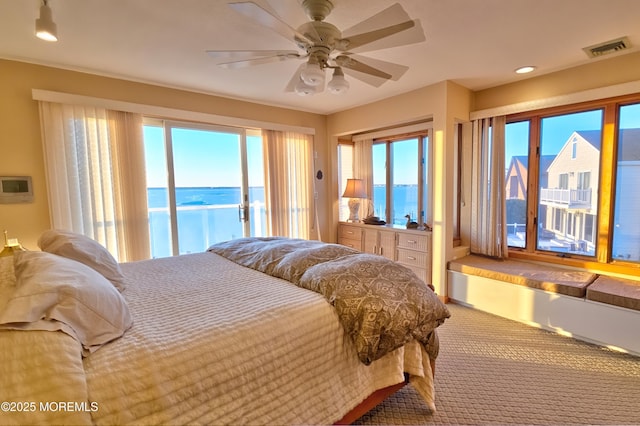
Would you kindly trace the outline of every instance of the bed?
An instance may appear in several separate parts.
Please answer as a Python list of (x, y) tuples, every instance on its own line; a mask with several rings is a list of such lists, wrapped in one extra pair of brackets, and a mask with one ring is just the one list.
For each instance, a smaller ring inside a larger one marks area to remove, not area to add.
[[(42, 252), (17, 253), (11, 261), (1, 258), (0, 262), (0, 352), (0, 424), (22, 424), (331, 424), (352, 417), (375, 391), (397, 388), (408, 377), (431, 410), (435, 409), (432, 364), (438, 352), (436, 329), (450, 314), (427, 285), (399, 265), (334, 244), (279, 238), (240, 239), (212, 246), (207, 252), (130, 263), (118, 264), (85, 237), (59, 231), (48, 231), (39, 241)], [(76, 314), (65, 296), (91, 307), (91, 313)], [(53, 282), (72, 282), (72, 290), (49, 289)], [(385, 328), (395, 321), (405, 328), (391, 336)], [(109, 312), (99, 321), (92, 317), (89, 324), (85, 319), (103, 308)], [(27, 298), (31, 314), (12, 314), (16, 307), (23, 309)], [(382, 303), (374, 287), (391, 297)], [(89, 280), (90, 294), (77, 294)], [(403, 301), (410, 294), (421, 299), (416, 303)], [(57, 295), (42, 302), (43, 293)], [(105, 284), (96, 291), (95, 280)], [(53, 270), (55, 278), (42, 278)]]

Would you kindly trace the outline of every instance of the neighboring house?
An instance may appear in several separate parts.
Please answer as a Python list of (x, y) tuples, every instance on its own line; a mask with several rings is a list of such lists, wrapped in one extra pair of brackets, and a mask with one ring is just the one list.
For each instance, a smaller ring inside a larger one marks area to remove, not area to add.
[(528, 156), (513, 156), (508, 167), (505, 182), (506, 200), (513, 199), (525, 200), (526, 198), (527, 183), (528, 177)]
[[(528, 156), (513, 156), (508, 167), (505, 181), (506, 199), (516, 199), (525, 200), (526, 196), (528, 177)], [(550, 155), (545, 155), (540, 157), (540, 187), (547, 187), (548, 177), (546, 170), (556, 156)]]
[[(507, 204), (507, 232), (510, 246), (517, 247), (525, 247), (526, 229), (526, 202), (529, 166), (528, 161), (528, 156), (512, 156), (505, 179), (505, 189)], [(547, 188), (548, 175), (546, 171), (550, 164), (554, 160), (555, 156), (551, 155), (546, 155), (540, 157), (540, 185)], [(541, 217), (545, 217), (545, 211), (543, 207), (540, 212)]]
[(557, 242), (565, 241), (566, 250), (590, 254), (594, 254), (597, 235), (598, 188), (601, 138), (601, 131), (574, 131), (565, 143), (547, 169), (548, 182), (547, 186), (540, 185), (540, 192), (539, 197), (541, 210), (547, 210), (539, 216), (539, 222), (544, 230), (551, 231), (555, 234)]

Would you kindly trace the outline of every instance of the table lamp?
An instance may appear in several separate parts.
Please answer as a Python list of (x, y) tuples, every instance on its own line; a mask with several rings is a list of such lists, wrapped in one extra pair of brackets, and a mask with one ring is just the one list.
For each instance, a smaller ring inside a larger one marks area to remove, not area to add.
[(368, 197), (364, 188), (364, 183), (362, 179), (347, 179), (346, 187), (342, 197), (349, 198), (348, 206), (350, 211), (350, 215), (348, 221), (354, 222), (358, 222), (359, 220), (358, 214), (360, 205), (360, 199)]

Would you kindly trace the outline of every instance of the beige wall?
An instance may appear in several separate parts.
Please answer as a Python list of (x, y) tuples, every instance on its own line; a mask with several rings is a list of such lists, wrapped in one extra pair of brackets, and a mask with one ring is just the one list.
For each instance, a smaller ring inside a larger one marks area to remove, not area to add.
[(607, 59), (594, 60), (588, 64), (573, 68), (533, 77), (517, 82), (475, 92), (474, 97), (474, 110), (482, 110), (502, 106), (543, 99), (556, 96), (567, 95), (579, 92), (640, 80), (640, 52), (636, 52), (614, 57)]
[[(318, 153), (316, 164), (326, 175), (330, 175), (325, 167), (329, 150), (326, 145), (326, 116), (261, 105), (225, 98), (88, 74), (12, 61), (0, 60), (0, 158), (0, 175), (32, 175), (35, 195), (33, 204), (0, 205), (0, 231), (6, 229), (11, 237), (16, 237), (28, 248), (37, 249), (36, 242), (39, 235), (50, 226), (49, 214), (37, 102), (32, 99), (31, 89), (40, 89), (185, 110), (251, 120), (256, 120), (294, 126), (315, 128), (315, 148)], [(321, 182), (316, 179), (319, 205), (324, 206), (330, 204), (324, 178)], [(328, 229), (330, 225), (326, 219), (330, 217), (326, 213), (319, 216), (321, 229)]]

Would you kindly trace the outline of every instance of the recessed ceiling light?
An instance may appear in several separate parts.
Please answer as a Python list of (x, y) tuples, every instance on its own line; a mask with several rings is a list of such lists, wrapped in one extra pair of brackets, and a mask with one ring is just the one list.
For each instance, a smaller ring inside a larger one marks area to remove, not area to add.
[(524, 66), (515, 70), (515, 72), (519, 74), (523, 74), (531, 72), (535, 70), (537, 68), (534, 66)]

